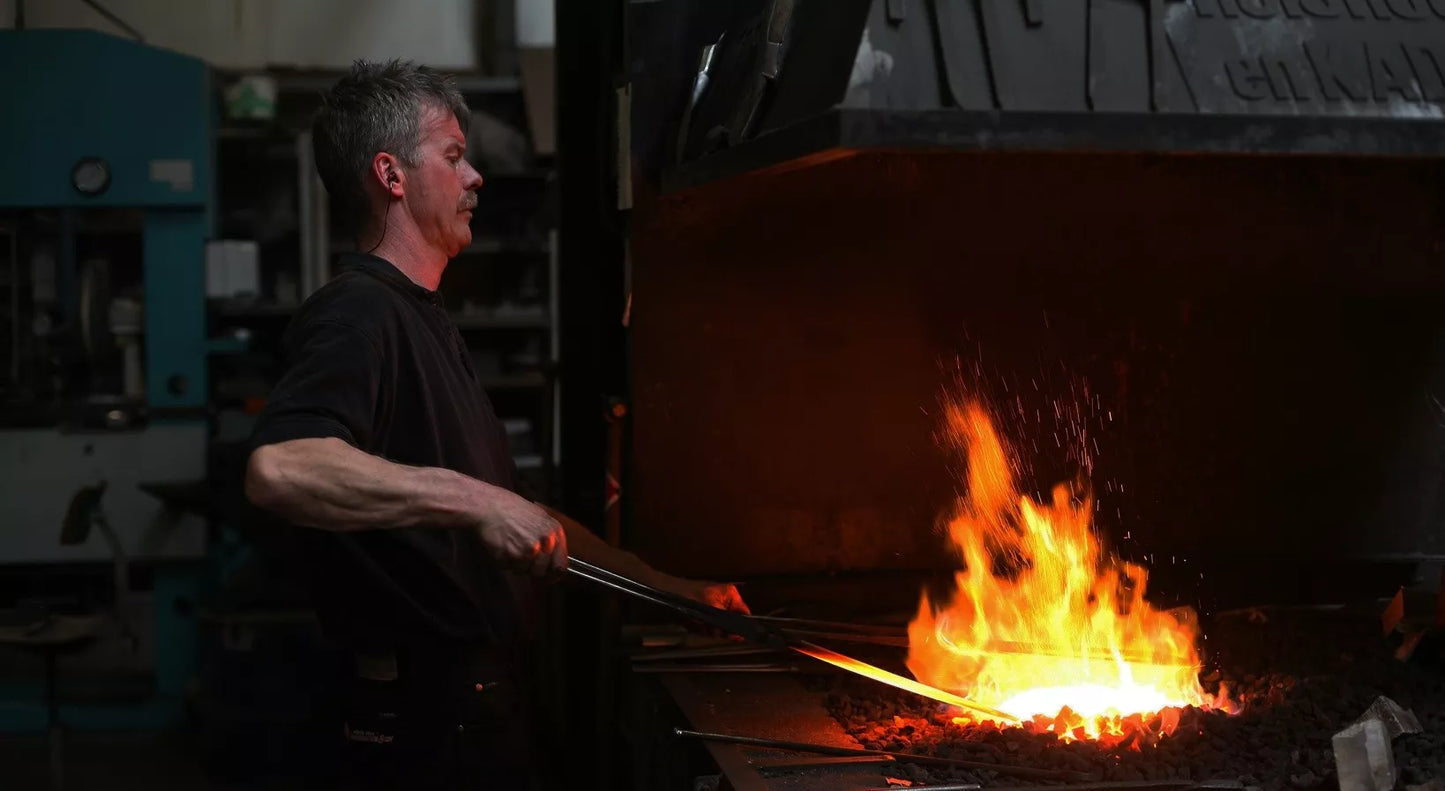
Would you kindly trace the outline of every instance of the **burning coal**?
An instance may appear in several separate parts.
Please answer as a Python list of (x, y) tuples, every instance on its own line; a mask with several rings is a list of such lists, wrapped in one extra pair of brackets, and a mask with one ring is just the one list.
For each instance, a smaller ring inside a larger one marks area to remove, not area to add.
[[(1146, 569), (1104, 552), (1092, 528), (1093, 498), (1075, 495), (1067, 484), (1054, 487), (1051, 502), (1037, 502), (1017, 490), (1014, 473), (1017, 459), (1000, 438), (987, 412), (976, 403), (956, 402), (946, 409), (945, 436), (967, 463), (967, 492), (946, 524), (950, 547), (960, 555), (966, 569), (956, 574), (954, 595), (947, 603), (931, 601), (925, 594), (909, 631), (908, 667), (920, 682), (957, 694), (980, 706), (1006, 713), (1029, 729), (1052, 732), (1064, 738), (1118, 741), (1150, 726), (1169, 733), (1178, 723), (1178, 707), (1229, 708), (1228, 700), (1207, 695), (1199, 684), (1198, 626), (1191, 610), (1159, 611), (1145, 601)], [(962, 720), (977, 722), (990, 718), (971, 711)]]

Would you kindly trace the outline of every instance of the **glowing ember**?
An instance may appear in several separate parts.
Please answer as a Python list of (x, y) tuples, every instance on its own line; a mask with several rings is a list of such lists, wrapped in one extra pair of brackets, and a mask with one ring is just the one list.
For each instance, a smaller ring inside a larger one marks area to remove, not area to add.
[[(1017, 492), (1013, 472), (1015, 459), (1003, 445), (986, 412), (975, 403), (954, 403), (947, 408), (946, 436), (966, 458), (968, 490), (948, 524), (948, 537), (967, 567), (955, 576), (956, 592), (951, 602), (938, 608), (924, 595), (917, 617), (910, 625), (908, 667), (919, 681), (958, 694), (970, 702), (1010, 714), (1031, 729), (1051, 731), (1065, 737), (1118, 741), (1138, 731), (1153, 736), (1172, 731), (1178, 721), (1177, 706), (1228, 708), (1228, 703), (1205, 694), (1198, 681), (1197, 626), (1190, 611), (1158, 611), (1144, 601), (1146, 570), (1104, 553), (1091, 528), (1092, 498), (1073, 499), (1068, 486), (1055, 487), (1051, 503), (1039, 503)], [(967, 711), (968, 721), (999, 719)]]

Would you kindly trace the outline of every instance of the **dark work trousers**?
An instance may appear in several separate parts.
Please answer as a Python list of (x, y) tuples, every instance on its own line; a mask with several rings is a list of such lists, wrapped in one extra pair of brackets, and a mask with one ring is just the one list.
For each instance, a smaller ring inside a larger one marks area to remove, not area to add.
[(345, 727), (347, 775), (354, 788), (381, 791), (466, 791), (488, 789), (531, 791), (539, 787), (532, 765), (527, 681), (516, 657), (485, 650), (416, 650), (368, 651), (357, 656), (358, 671), (351, 681)]

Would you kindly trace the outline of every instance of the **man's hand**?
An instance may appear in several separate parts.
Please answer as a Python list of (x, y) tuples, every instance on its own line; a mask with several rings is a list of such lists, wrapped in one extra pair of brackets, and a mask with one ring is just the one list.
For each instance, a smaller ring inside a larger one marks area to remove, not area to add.
[(730, 583), (704, 583), (699, 600), (714, 607), (746, 615), (751, 614), (750, 609), (742, 598), (736, 586)]
[(719, 609), (750, 615), (750, 611), (735, 585), (727, 583), (719, 583), (675, 578), (671, 578), (665, 587), (669, 591)]
[(567, 540), (561, 524), (541, 507), (515, 494), (507, 493), (501, 496), (494, 495), (488, 498), (479, 517), (477, 529), (485, 548), (492, 557), (515, 570), (539, 576), (557, 575), (565, 571), (567, 563)]

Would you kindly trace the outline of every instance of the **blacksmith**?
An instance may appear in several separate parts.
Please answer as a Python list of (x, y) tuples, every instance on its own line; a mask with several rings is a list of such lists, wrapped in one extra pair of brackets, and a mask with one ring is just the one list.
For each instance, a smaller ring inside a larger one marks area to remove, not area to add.
[(328, 92), (313, 127), (316, 165), (337, 212), (355, 226), (358, 253), (342, 256), (339, 275), (305, 301), (284, 336), (287, 366), (255, 428), (245, 480), (251, 502), (294, 526), (323, 627), (356, 658), (345, 731), (354, 783), (367, 788), (530, 788), (524, 646), (529, 595), (566, 568), (568, 553), (648, 583), (721, 607), (746, 611), (735, 588), (671, 577), (604, 543), (585, 527), (522, 494), (504, 432), (437, 290), (448, 261), (471, 242), (471, 220), (484, 179), (467, 159), (468, 108), (450, 80), (421, 66), (359, 63)]

